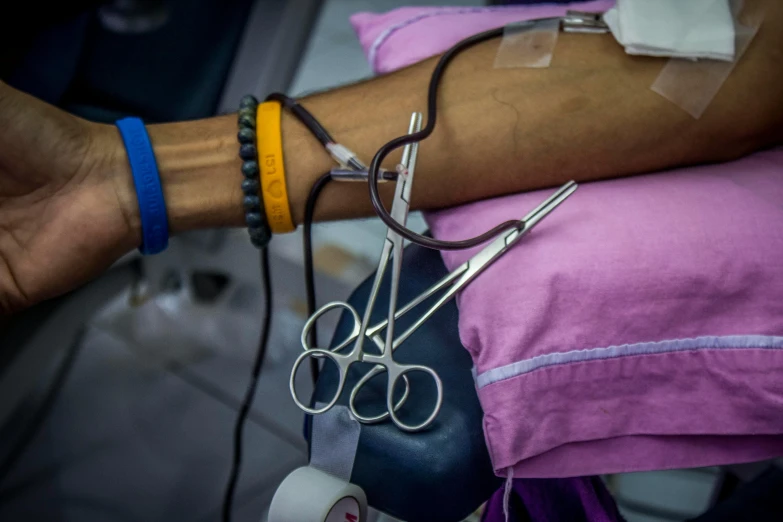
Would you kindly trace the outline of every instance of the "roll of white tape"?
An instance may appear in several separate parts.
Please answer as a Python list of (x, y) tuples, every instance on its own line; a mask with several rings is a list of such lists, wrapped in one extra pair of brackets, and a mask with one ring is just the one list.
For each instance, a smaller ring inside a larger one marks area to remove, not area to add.
[(276, 491), (269, 510), (268, 522), (367, 522), (367, 506), (366, 497), (362, 489), (355, 485), (339, 479), (311, 467), (301, 467), (289, 474)]

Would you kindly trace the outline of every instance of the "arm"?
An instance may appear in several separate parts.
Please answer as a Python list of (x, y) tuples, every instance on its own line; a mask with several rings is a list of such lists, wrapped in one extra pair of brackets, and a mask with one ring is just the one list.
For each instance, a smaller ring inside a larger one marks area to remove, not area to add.
[[(569, 179), (594, 180), (658, 170), (671, 166), (729, 160), (779, 141), (783, 118), (782, 71), (783, 40), (768, 14), (767, 23), (701, 119), (696, 120), (649, 89), (665, 61), (627, 57), (610, 36), (561, 34), (551, 69), (492, 69), (498, 41), (491, 41), (463, 53), (449, 66), (440, 90), (438, 122), (432, 137), (421, 144), (414, 204), (418, 208), (439, 208), (497, 195), (556, 185)], [(172, 190), (182, 197), (167, 198), (176, 230), (219, 225), (242, 226), (234, 116), (230, 115), (200, 122), (153, 126), (149, 129)], [(319, 118), (339, 142), (347, 144), (368, 163), (378, 146), (403, 132), (412, 111), (425, 109), (426, 88), (436, 59), (431, 59), (394, 74), (305, 99), (301, 102)], [(294, 220), (301, 223), (305, 200), (313, 181), (333, 164), (327, 155), (296, 120), (285, 114), (283, 128), (287, 175)], [(320, 199), (317, 219), (341, 219), (368, 215), (371, 211), (366, 187), (358, 184), (332, 184)], [(212, 166), (199, 171), (192, 170), (193, 157), (183, 151), (198, 151)], [(209, 192), (208, 186), (219, 190), (209, 202), (192, 203)], [(204, 134), (224, 138), (220, 143), (203, 141)], [(210, 205), (206, 217), (193, 216), (188, 208), (202, 212)], [(116, 170), (126, 169), (124, 157), (118, 159)]]
[[(783, 21), (783, 4), (771, 2), (764, 26), (703, 117), (696, 120), (648, 89), (664, 61), (627, 57), (609, 36), (561, 35), (551, 69), (492, 69), (497, 40), (482, 44), (457, 57), (447, 71), (440, 91), (438, 124), (432, 137), (421, 145), (414, 205), (419, 208), (438, 208), (491, 196), (554, 185), (569, 179), (590, 180), (635, 174), (678, 165), (727, 160), (780, 141), (783, 118), (783, 97), (780, 93), (783, 37), (777, 29)], [(83, 122), (0, 84), (0, 247), (0, 311), (17, 308), (63, 292), (90, 278), (140, 242), (138, 211), (124, 148), (114, 127)], [(160, 168), (172, 232), (216, 226), (241, 226), (243, 218), (234, 114), (205, 120), (149, 126), (149, 130)], [(412, 110), (422, 110), (434, 59), (377, 79), (307, 98), (303, 102), (337, 138), (369, 161), (378, 145), (402, 133)], [(282, 122), (289, 195), (295, 222), (301, 222), (306, 196), (314, 180), (332, 164), (319, 144), (287, 114)], [(320, 198), (318, 219), (341, 219), (370, 214), (366, 185), (332, 184)]]

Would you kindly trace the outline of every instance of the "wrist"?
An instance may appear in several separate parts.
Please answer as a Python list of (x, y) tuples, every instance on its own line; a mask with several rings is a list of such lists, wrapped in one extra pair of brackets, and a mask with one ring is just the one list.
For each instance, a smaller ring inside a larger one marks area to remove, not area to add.
[(207, 228), (243, 226), (244, 222), (242, 202), (240, 160), (238, 156), (236, 116), (232, 114), (199, 121), (153, 125), (147, 126), (157, 163), (166, 204), (170, 234), (190, 230)]
[[(243, 219), (239, 169), (240, 161), (237, 155), (235, 118), (218, 117), (198, 122), (148, 125), (147, 130), (154, 152), (164, 196), (170, 234), (196, 229), (243, 225)], [(112, 192), (116, 207), (122, 216), (125, 227), (117, 241), (127, 250), (139, 247), (142, 241), (142, 230), (139, 206), (134, 181), (124, 143), (117, 128), (112, 125), (96, 125), (93, 148), (95, 155), (89, 159), (93, 169), (99, 172)]]
[(124, 227), (117, 232), (116, 242), (125, 252), (138, 247), (142, 240), (142, 234), (140, 213), (130, 166), (123, 142), (118, 130), (112, 125), (96, 124), (92, 129), (93, 134), (91, 152), (88, 160), (93, 171), (98, 173), (107, 189), (112, 196), (109, 200), (116, 206), (116, 210), (120, 213)]

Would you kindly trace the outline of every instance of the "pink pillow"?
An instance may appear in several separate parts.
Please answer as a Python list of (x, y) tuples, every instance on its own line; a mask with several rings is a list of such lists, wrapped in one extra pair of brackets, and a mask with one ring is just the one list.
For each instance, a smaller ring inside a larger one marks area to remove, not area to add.
[(566, 11), (570, 9), (593, 12), (603, 12), (614, 5), (614, 0), (596, 0), (585, 2), (574, 2), (570, 4), (548, 4), (517, 6), (481, 7), (403, 7), (382, 14), (363, 12), (352, 15), (350, 19), (374, 73), (385, 73), (402, 68), (445, 51), (455, 43), (471, 35), (517, 21), (565, 15)]
[[(680, 169), (656, 175), (585, 184), (530, 235), (487, 270), (458, 297), (460, 335), (475, 364), (478, 394), (484, 411), (485, 436), (496, 474), (518, 477), (557, 477), (713, 465), (767, 459), (783, 453), (783, 149), (760, 152), (732, 163)], [(387, 71), (444, 50), (466, 35), (522, 18), (549, 16), (563, 7), (508, 8), (494, 11), (490, 23), (488, 11), (430, 16), (435, 10), (400, 9), (384, 15), (356, 15), (352, 20), (368, 53), (374, 41), (375, 70)], [(541, 191), (484, 201), (428, 215), (434, 237), (451, 240), (475, 235), (504, 220), (521, 217), (552, 192)], [(444, 263), (452, 270), (476, 251), (443, 252)]]

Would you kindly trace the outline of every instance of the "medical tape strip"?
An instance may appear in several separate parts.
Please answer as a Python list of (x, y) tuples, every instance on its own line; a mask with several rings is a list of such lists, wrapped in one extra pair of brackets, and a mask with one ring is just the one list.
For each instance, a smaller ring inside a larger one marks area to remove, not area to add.
[(559, 33), (560, 19), (550, 19), (523, 21), (504, 26), (503, 36), (494, 61), (494, 68), (546, 68), (550, 66)]
[[(351, 414), (347, 406), (335, 405), (329, 410), (321, 414), (313, 416), (312, 423), (310, 466), (346, 481), (350, 481), (357, 450), (361, 428), (360, 424)], [(316, 403), (316, 408), (323, 408), (327, 403)]]
[(712, 101), (737, 63), (742, 57), (757, 33), (764, 19), (764, 11), (760, 3), (756, 3), (743, 10), (741, 16), (735, 16), (734, 22), (735, 36), (735, 59), (731, 62), (708, 60), (691, 61), (677, 58), (670, 59), (661, 71), (651, 86), (652, 90), (689, 113), (694, 119), (699, 119)]

